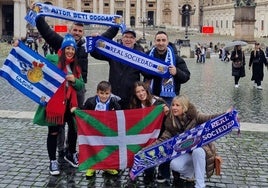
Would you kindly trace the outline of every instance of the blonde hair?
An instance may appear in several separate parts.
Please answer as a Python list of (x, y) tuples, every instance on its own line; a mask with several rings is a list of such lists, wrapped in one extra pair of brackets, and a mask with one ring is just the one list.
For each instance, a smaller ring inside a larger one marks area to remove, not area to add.
[[(182, 95), (175, 96), (172, 101), (171, 106), (172, 106), (175, 101), (179, 102), (182, 106), (183, 112), (184, 114), (188, 111), (189, 107), (190, 101), (188, 97), (186, 95), (182, 94)], [(174, 113), (170, 113), (170, 117), (172, 121), (172, 125), (175, 127), (176, 127), (175, 118), (173, 114)]]

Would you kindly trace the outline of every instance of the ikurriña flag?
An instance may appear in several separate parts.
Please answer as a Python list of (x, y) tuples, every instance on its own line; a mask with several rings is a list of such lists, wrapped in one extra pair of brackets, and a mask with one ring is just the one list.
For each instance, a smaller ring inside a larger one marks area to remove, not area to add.
[(155, 141), (159, 135), (164, 115), (163, 108), (160, 104), (159, 106), (148, 107), (144, 108), (127, 110), (107, 111), (79, 110), (74, 111), (78, 127), (79, 157), (79, 170), (84, 170), (89, 168), (96, 169), (124, 169), (133, 166), (134, 156), (139, 150)]
[(2, 68), (0, 70), (0, 75), (4, 78), (14, 87), (28, 97), (34, 101), (41, 105), (45, 105), (50, 99), (58, 89), (60, 85), (64, 82), (65, 78), (65, 73), (56, 66), (50, 62), (42, 56), (35, 52), (20, 41), (18, 47), (13, 47), (10, 52), (4, 63)]

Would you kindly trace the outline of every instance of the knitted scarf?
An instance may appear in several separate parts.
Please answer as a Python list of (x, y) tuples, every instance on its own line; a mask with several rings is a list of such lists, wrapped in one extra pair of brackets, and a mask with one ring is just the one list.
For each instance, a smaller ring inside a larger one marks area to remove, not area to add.
[[(174, 80), (172, 75), (171, 74), (170, 78), (163, 78), (162, 80), (161, 91), (160, 96), (163, 97), (174, 97), (176, 96), (174, 86)], [(171, 65), (175, 65), (175, 58), (174, 53), (172, 47), (168, 46), (167, 48), (167, 52), (165, 60), (166, 63)], [(156, 48), (154, 46), (153, 49), (150, 51), (149, 56), (154, 56), (154, 53)], [(154, 80), (152, 80), (151, 83), (151, 88), (153, 88)]]
[[(65, 80), (50, 100), (47, 105), (46, 110), (46, 121), (52, 123), (62, 125), (64, 124), (64, 115), (66, 110), (70, 110), (73, 107), (77, 107), (78, 105), (77, 98), (77, 94), (72, 84), (70, 84)], [(69, 73), (70, 75), (70, 70), (68, 70), (68, 68), (74, 61), (74, 59), (70, 59), (65, 61), (65, 67), (61, 67), (61, 63), (59, 62), (57, 66), (67, 74)], [(74, 67), (76, 70), (77, 74), (73, 76), (79, 79), (81, 72), (79, 68), (80, 67)], [(60, 56), (62, 52), (59, 49), (58, 55)]]
[(104, 103), (101, 102), (99, 96), (97, 96), (96, 99), (96, 103), (95, 110), (98, 111), (108, 111), (109, 109), (109, 108), (111, 97), (109, 97), (109, 99)]

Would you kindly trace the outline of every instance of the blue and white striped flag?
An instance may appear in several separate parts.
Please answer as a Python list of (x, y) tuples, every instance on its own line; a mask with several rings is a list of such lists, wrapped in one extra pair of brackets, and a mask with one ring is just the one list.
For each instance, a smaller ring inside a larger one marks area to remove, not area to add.
[(14, 87), (34, 101), (41, 105), (46, 105), (46, 104), (54, 94), (65, 79), (65, 73), (52, 63), (37, 53), (32, 50), (20, 41), (18, 47), (13, 47), (0, 70), (0, 75), (8, 81)]

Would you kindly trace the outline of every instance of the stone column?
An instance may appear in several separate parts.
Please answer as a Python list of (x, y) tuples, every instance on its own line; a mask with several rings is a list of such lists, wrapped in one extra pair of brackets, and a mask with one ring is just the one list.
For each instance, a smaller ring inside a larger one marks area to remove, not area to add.
[(103, 0), (99, 0), (99, 12), (97, 13), (103, 14)]
[(125, 23), (127, 27), (130, 27), (130, 0), (126, 0), (125, 3), (126, 3), (125, 6)]
[(158, 0), (156, 6), (157, 6), (156, 9), (156, 20), (155, 24), (156, 26), (160, 26), (162, 24), (161, 21), (162, 10), (161, 7), (161, 2), (162, 1)]
[(14, 33), (14, 37), (17, 38), (25, 37), (26, 35), (26, 24), (27, 24), (24, 18), (26, 15), (26, 8), (25, 1), (21, 0), (14, 0)]
[(140, 25), (141, 11), (141, 4), (140, 0), (136, 0), (136, 15), (135, 22), (135, 26), (139, 26)]
[(76, 3), (76, 11), (82, 12), (81, 11), (81, 0), (77, 0), (75, 1)]
[[(52, 20), (53, 26), (53, 27), (58, 24), (63, 25), (61, 24), (65, 24), (69, 22), (70, 23), (69, 21), (61, 19), (55, 19), (51, 17), (48, 17), (45, 19), (49, 18), (47, 19)], [(67, 8), (66, 5), (64, 6), (63, 0), (58, 0), (58, 4), (56, 6), (64, 8)]]
[[(3, 26), (3, 17), (1, 13), (0, 15), (0, 36), (4, 35), (3, 34), (2, 30), (3, 30), (2, 24)], [(0, 10), (2, 10), (2, 4), (0, 4)]]
[(97, 10), (97, 0), (93, 0), (93, 13), (98, 13)]
[(253, 5), (246, 6), (248, 5), (242, 6), (235, 6), (235, 16), (234, 20), (235, 26), (235, 39), (237, 40), (241, 40), (246, 41), (250, 43), (254, 43), (255, 42), (254, 37), (255, 21), (255, 8), (256, 8), (255, 4)]
[(114, 4), (114, 0), (110, 0), (110, 4), (109, 2), (110, 8), (110, 14), (115, 14)]

